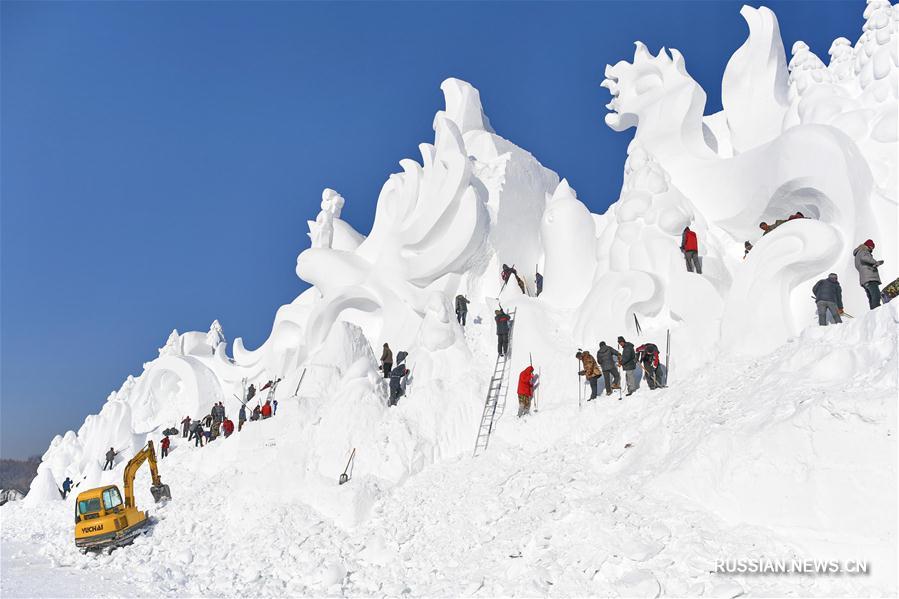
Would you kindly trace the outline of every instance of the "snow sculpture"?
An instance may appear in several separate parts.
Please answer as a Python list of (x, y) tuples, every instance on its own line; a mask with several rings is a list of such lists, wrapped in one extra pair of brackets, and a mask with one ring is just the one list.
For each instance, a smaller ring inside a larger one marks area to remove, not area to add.
[(219, 347), (219, 345), (226, 342), (223, 330), (218, 320), (214, 320), (210, 327), (206, 337), (206, 342), (212, 350), (214, 354)]
[(313, 223), (309, 222), (309, 234), (313, 248), (330, 248), (333, 240), (334, 226), (333, 222), (336, 216), (338, 218), (344, 202), (343, 198), (331, 189), (326, 188), (322, 194), (321, 210)]
[(435, 119), (435, 144), (421, 144), (422, 165), (410, 160), (402, 160), (403, 173), (392, 175), (382, 188), (371, 233), (353, 253), (316, 246), (302, 253), (297, 260), (297, 275), (315, 285), (324, 300), (314, 308), (307, 329), (309, 347), (313, 347), (323, 340), (333, 323), (346, 312), (346, 318), (361, 325), (369, 339), (386, 338), (411, 341), (409, 330), (415, 331), (425, 304), (425, 290), (447, 276), (458, 276), (477, 265), (478, 254), (486, 239), (489, 223), (482, 186), (476, 184), (460, 132), (456, 124), (444, 115)]
[(754, 8), (744, 5), (740, 11), (749, 26), (749, 39), (736, 50), (728, 62), (722, 81), (722, 102), (733, 148), (740, 153), (774, 139), (781, 133), (781, 122), (789, 104), (787, 98), (787, 68), (777, 20), (773, 12), (766, 7)]
[[(664, 50), (654, 57), (638, 42), (633, 63), (621, 62), (607, 69), (604, 84), (614, 94), (606, 121), (615, 131), (637, 126), (633, 144), (649, 153), (669, 173), (671, 182), (710, 223), (734, 244), (757, 237), (757, 222), (782, 218), (797, 211), (829, 224), (841, 233), (832, 243), (839, 244), (830, 264), (821, 264), (819, 251), (806, 245), (808, 241), (795, 225), (777, 232), (779, 236), (795, 236), (794, 243), (809, 250), (809, 255), (796, 256), (792, 266), (783, 265), (781, 274), (767, 273), (764, 277), (777, 277), (791, 284), (775, 286), (782, 290), (781, 302), (762, 302), (760, 298), (747, 298), (753, 307), (766, 303), (776, 314), (758, 311), (743, 319), (745, 323), (771, 318), (784, 326), (769, 337), (767, 346), (798, 331), (792, 293), (828, 269), (838, 273), (845, 282), (853, 279), (855, 273), (851, 263), (851, 249), (858, 238), (894, 238), (890, 230), (882, 230), (872, 215), (873, 180), (868, 164), (846, 136), (833, 128), (802, 124), (788, 129), (770, 141), (729, 159), (717, 156), (704, 141), (702, 114), (705, 94), (687, 73), (683, 57), (674, 49), (669, 59)], [(862, 299), (848, 294), (852, 303), (848, 308), (861, 310)], [(747, 269), (733, 269), (734, 276), (747, 276)], [(739, 337), (733, 330), (723, 341)], [(765, 268), (781, 268), (770, 262)], [(756, 117), (771, 119), (777, 114)], [(794, 272), (802, 264), (803, 273)], [(752, 291), (752, 286), (737, 286)]]
[(545, 256), (544, 267), (544, 288), (541, 296), (544, 300), (561, 307), (572, 308), (580, 304), (590, 289), (596, 264), (594, 223), (591, 214), (584, 204), (577, 199), (576, 193), (563, 178), (548, 203), (542, 222), (541, 234)]
[(170, 355), (180, 355), (182, 352), (180, 344), (180, 335), (176, 329), (173, 329), (168, 338), (164, 346), (158, 350), (159, 356)]
[[(662, 343), (670, 328), (674, 347), (690, 347), (674, 360), (679, 374), (704, 365), (723, 347), (760, 355), (783, 343), (813, 321), (809, 291), (813, 282), (832, 271), (841, 275), (847, 312), (865, 312), (850, 253), (863, 239), (872, 238), (890, 265), (897, 255), (897, 9), (883, 0), (868, 0), (863, 34), (854, 47), (845, 37), (834, 40), (826, 68), (803, 42), (794, 43), (788, 66), (774, 13), (763, 8), (740, 11), (749, 26), (749, 38), (729, 61), (722, 86), (724, 111), (704, 116), (705, 93), (690, 76), (678, 50), (653, 55), (638, 41), (633, 60), (606, 67), (604, 84), (613, 95), (605, 121), (614, 131), (637, 128), (628, 152), (620, 198), (603, 216), (591, 215), (570, 186), (523, 149), (493, 132), (476, 89), (462, 80), (448, 79), (441, 85), (447, 104), (434, 118), (434, 143), (420, 145), (421, 161), (401, 160), (402, 173), (391, 175), (381, 190), (370, 235), (364, 238), (340, 218), (345, 200), (331, 188), (323, 191), (320, 212), (308, 228), (312, 247), (299, 254), (295, 273), (314, 286), (278, 310), (267, 342), (250, 351), (238, 336), (229, 359), (217, 321), (208, 332), (172, 332), (157, 358), (110, 396), (99, 414), (88, 417), (79, 431), (55, 438), (45, 455), (32, 501), (53, 498), (54, 487), (68, 475), (89, 485), (116, 479), (121, 473), (101, 472), (102, 454), (110, 445), (134, 449), (187, 414), (199, 417), (220, 400), (233, 415), (244, 379), (260, 382), (283, 376), (277, 393), (292, 393), (306, 370), (296, 427), (313, 442), (292, 454), (294, 471), (332, 475), (358, 446), (374, 479), (364, 491), (374, 497), (381, 485), (397, 483), (429, 462), (469, 449), (490, 374), (475, 357), (493, 351), (491, 336), (457, 326), (447, 301), (457, 293), (466, 292), (478, 317), (488, 316), (500, 287), (499, 263), (515, 264), (523, 276), (541, 262), (546, 276), (544, 293), (536, 300), (507, 287), (502, 301), (519, 308), (515, 339), (543, 363), (548, 388), (561, 388), (575, 344), (590, 347), (619, 335)], [(388, 410), (372, 349), (388, 339), (395, 351), (408, 350), (413, 392)], [(698, 233), (703, 274), (687, 273), (679, 245), (686, 225)], [(763, 238), (757, 224), (783, 219), (799, 210), (810, 218), (788, 221)], [(512, 355), (512, 370), (523, 368), (523, 356)], [(243, 434), (239, 442), (248, 443), (263, 433)], [(756, 245), (743, 261), (743, 241)], [(634, 316), (639, 317), (644, 334), (636, 335)]]

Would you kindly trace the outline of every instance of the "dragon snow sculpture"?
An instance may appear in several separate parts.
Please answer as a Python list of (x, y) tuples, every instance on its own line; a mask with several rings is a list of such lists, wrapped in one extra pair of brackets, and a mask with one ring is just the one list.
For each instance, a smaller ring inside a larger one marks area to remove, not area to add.
[[(725, 302), (724, 310), (740, 314), (742, 318), (723, 319), (732, 323), (748, 320), (773, 323), (767, 330), (763, 326), (746, 346), (748, 351), (765, 351), (782, 341), (782, 330), (798, 330), (797, 320), (807, 308), (807, 290), (801, 285), (827, 271), (837, 271), (845, 282), (854, 280), (850, 250), (864, 238), (894, 239), (894, 218), (885, 229), (874, 219), (871, 204), (878, 191), (868, 160), (854, 140), (836, 126), (802, 120), (784, 129), (783, 122), (789, 122), (788, 71), (776, 19), (770, 10), (744, 7), (741, 13), (750, 26), (750, 38), (732, 57), (723, 81), (724, 114), (704, 116), (706, 94), (687, 72), (684, 57), (676, 50), (661, 49), (655, 57), (638, 41), (633, 59), (606, 67), (603, 84), (613, 95), (604, 122), (615, 131), (637, 128), (628, 155), (645, 155), (663, 171), (670, 186), (684, 197), (678, 202), (686, 212), (701, 216), (730, 256), (724, 263), (715, 289)], [(618, 295), (630, 294), (635, 298), (627, 304), (635, 311), (650, 317), (659, 311), (658, 285), (633, 272)], [(812, 219), (792, 222), (758, 242), (745, 267), (736, 260), (742, 241), (759, 237), (758, 222), (780, 219), (799, 211)], [(766, 93), (752, 102), (737, 101), (747, 81), (758, 83), (753, 94)], [(743, 332), (741, 328), (721, 330), (722, 342), (735, 341)], [(619, 214), (634, 197), (625, 188)], [(869, 4), (887, 12), (883, 0), (872, 0)], [(591, 310), (595, 302), (586, 302), (581, 313)], [(625, 224), (618, 222), (619, 237)], [(776, 284), (752, 283), (765, 280)]]

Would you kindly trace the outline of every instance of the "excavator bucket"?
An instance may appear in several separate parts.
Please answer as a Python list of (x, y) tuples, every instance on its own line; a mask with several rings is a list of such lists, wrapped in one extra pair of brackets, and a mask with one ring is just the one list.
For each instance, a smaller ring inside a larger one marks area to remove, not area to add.
[(151, 486), (150, 490), (155, 502), (158, 503), (164, 500), (170, 500), (172, 499), (169, 486), (165, 484)]

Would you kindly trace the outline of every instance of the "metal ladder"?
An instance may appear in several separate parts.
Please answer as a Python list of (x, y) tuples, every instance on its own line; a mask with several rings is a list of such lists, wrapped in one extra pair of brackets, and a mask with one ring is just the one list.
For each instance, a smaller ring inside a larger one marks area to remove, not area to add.
[(473, 455), (476, 456), (487, 448), (495, 423), (497, 408), (502, 397), (503, 406), (505, 406), (505, 398), (508, 392), (507, 365), (513, 346), (513, 338), (516, 308), (509, 314), (510, 319), (509, 338), (508, 346), (504, 356), (497, 355), (494, 372), (489, 385), (483, 413), (481, 419)]

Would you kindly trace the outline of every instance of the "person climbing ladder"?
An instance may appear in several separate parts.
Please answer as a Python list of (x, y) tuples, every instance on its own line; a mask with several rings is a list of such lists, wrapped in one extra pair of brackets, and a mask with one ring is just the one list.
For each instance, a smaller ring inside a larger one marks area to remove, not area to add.
[(504, 312), (501, 306), (495, 312), (496, 332), (498, 344), (497, 348), (499, 356), (503, 356), (508, 352), (508, 348), (510, 324), (510, 316)]

